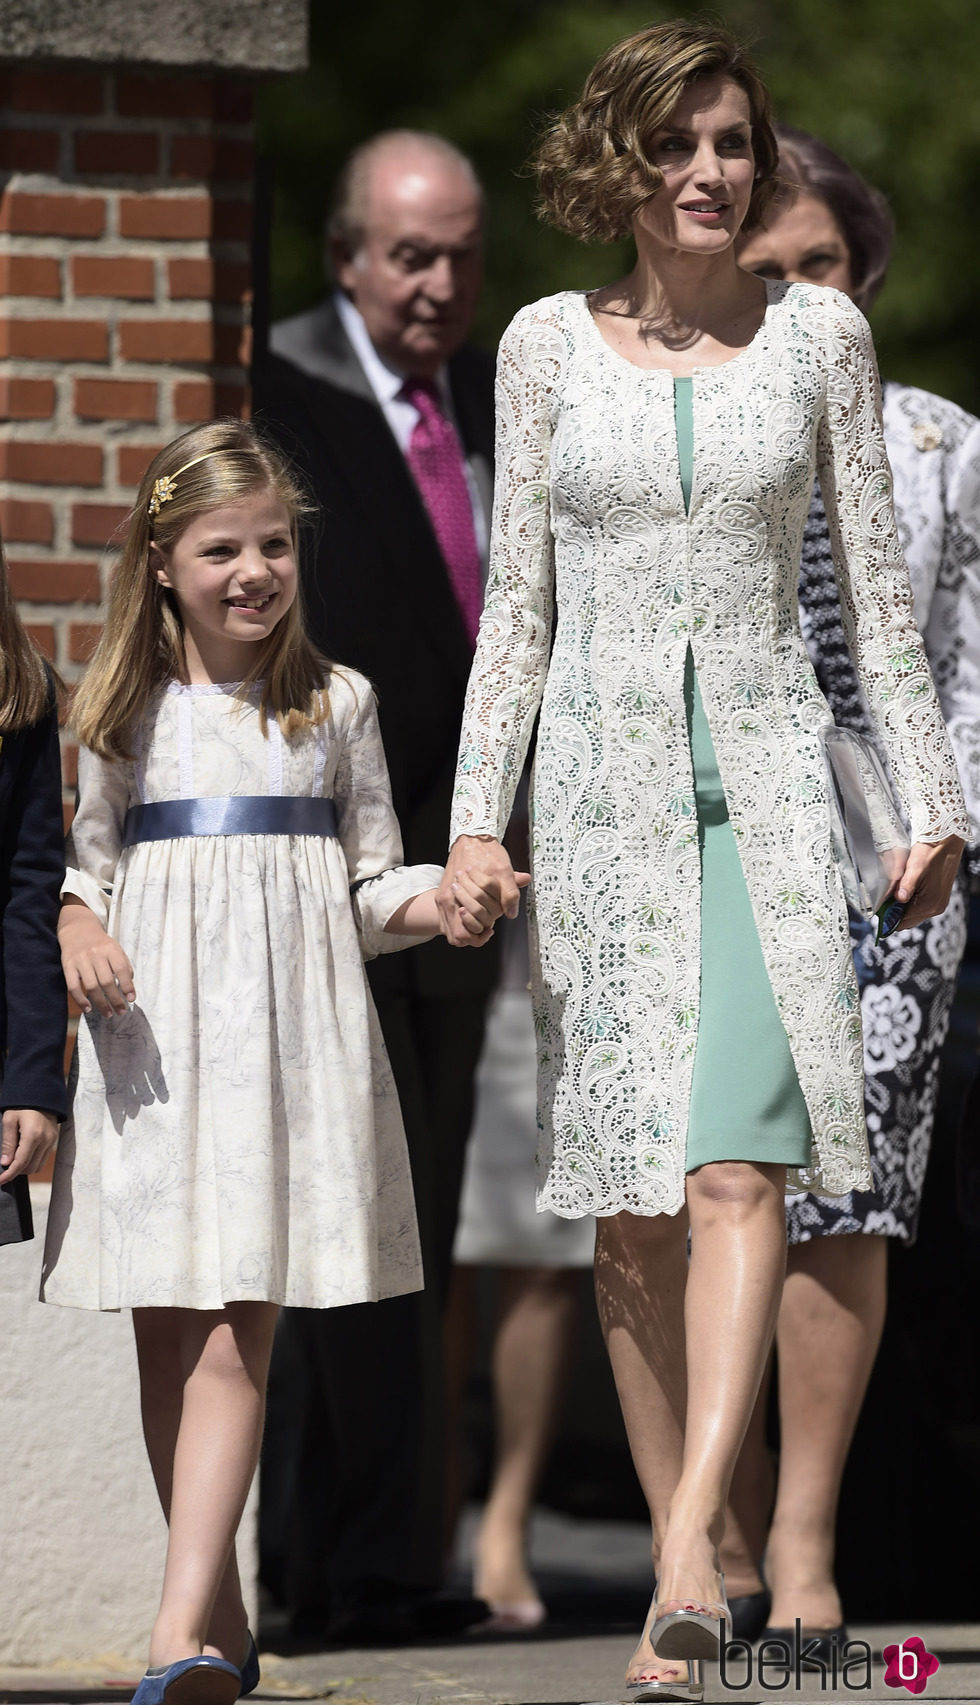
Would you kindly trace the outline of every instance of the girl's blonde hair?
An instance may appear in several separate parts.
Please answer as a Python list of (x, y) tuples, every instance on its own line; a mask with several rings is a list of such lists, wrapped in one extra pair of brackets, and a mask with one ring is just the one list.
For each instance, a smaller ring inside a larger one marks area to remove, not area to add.
[(756, 171), (755, 185), (743, 229), (757, 226), (773, 193), (778, 157), (768, 93), (756, 68), (730, 31), (710, 21), (680, 19), (650, 26), (608, 48), (588, 75), (580, 99), (550, 123), (530, 164), (539, 182), (538, 215), (585, 241), (609, 242), (631, 234), (633, 217), (660, 189), (664, 177), (648, 154), (653, 137), (668, 121), (684, 91), (698, 79), (719, 75), (732, 79), (744, 90), (749, 102)]
[(53, 673), (50, 681), (42, 658), (30, 640), (20, 619), (10, 587), (2, 541), (0, 537), (0, 734), (12, 733), (36, 722), (43, 716), (51, 700)]
[[(298, 522), (311, 508), (284, 459), (248, 422), (226, 418), (189, 431), (161, 450), (145, 472), (130, 520), (127, 538), (112, 578), (103, 634), (75, 699), (71, 722), (81, 742), (106, 759), (131, 757), (135, 729), (144, 718), (153, 697), (169, 680), (186, 675), (183, 632), (175, 594), (158, 582), (151, 564), (151, 546), (167, 557), (186, 527), (201, 515), (269, 488), (287, 509), (294, 552), (298, 552)], [(299, 594), (266, 640), (256, 645), (254, 664), (240, 689), (242, 700), (261, 681), (259, 712), (263, 733), (272, 715), (286, 735), (322, 722), (327, 714), (326, 661), (317, 654), (304, 631)]]

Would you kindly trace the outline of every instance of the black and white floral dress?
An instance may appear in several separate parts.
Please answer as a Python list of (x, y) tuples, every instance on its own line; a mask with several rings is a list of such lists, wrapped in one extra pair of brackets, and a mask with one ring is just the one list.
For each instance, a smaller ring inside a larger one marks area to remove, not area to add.
[[(789, 1242), (796, 1245), (815, 1236), (863, 1232), (914, 1242), (937, 1098), (940, 1058), (966, 936), (966, 893), (980, 875), (980, 422), (949, 401), (914, 388), (888, 384), (884, 397), (885, 440), (893, 471), (896, 515), (913, 587), (916, 614), (953, 742), (974, 834), (946, 913), (918, 928), (894, 934), (876, 946), (866, 923), (853, 922), (854, 959), (860, 993), (864, 1037), (865, 1099), (874, 1189), (835, 1198), (800, 1193), (787, 1199)], [(827, 520), (818, 484), (804, 534), (800, 582), (801, 624), (818, 679), (838, 723), (874, 737), (875, 729), (847, 647), (833, 569)]]

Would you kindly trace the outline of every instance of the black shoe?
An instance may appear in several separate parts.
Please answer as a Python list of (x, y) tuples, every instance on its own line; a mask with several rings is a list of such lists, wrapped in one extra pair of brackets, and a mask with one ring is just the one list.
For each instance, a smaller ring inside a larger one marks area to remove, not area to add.
[(734, 1597), (728, 1600), (732, 1619), (732, 1637), (754, 1643), (766, 1628), (772, 1600), (770, 1591), (764, 1587), (753, 1593)]
[(404, 1589), (387, 1592), (374, 1586), (370, 1591), (347, 1600), (336, 1608), (326, 1627), (326, 1636), (331, 1645), (347, 1648), (372, 1647), (394, 1647), (452, 1637), (485, 1621), (490, 1613), (484, 1600), (472, 1596), (439, 1592), (405, 1595)]
[[(800, 1630), (800, 1649), (804, 1654), (801, 1661), (803, 1669), (815, 1668), (820, 1664), (831, 1666), (836, 1645), (838, 1660), (849, 1637), (846, 1625), (842, 1623), (830, 1629), (808, 1629), (804, 1627)], [(791, 1662), (796, 1660), (796, 1628), (766, 1626), (762, 1632), (759, 1643), (770, 1640), (782, 1642), (789, 1651)]]

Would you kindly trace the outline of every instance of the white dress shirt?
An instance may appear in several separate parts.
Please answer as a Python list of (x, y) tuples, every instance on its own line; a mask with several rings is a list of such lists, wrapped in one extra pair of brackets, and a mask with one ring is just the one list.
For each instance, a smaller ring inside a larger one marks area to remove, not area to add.
[[(415, 406), (400, 394), (408, 376), (387, 362), (374, 346), (362, 316), (348, 297), (341, 291), (335, 293), (335, 303), (344, 329), (402, 454), (407, 457), (411, 436), (420, 416)], [(447, 368), (443, 365), (434, 378), (444, 412), (456, 428), (460, 440), (477, 544), (484, 567), (488, 556), (489, 520), (460, 434), (453, 404)]]

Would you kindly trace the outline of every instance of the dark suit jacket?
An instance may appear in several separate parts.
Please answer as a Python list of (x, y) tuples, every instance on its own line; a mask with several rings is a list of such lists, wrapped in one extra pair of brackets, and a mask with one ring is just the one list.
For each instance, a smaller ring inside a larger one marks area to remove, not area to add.
[[(411, 474), (330, 301), (311, 311), (273, 326), (269, 353), (252, 375), (257, 423), (270, 429), (302, 473), (321, 510), (314, 539), (305, 540), (301, 560), (306, 620), (316, 644), (331, 658), (362, 670), (375, 686), (395, 805), (409, 862), (444, 862), (464, 696), (472, 655), (437, 540)], [(495, 944), (477, 952), (453, 949), (440, 940), (405, 953), (385, 957), (371, 967), (375, 990), (401, 988), (432, 995), (479, 993), (492, 988), (497, 976)], [(493, 358), (467, 346), (449, 361), (449, 379), (462, 440), (489, 495), (493, 441)]]
[[(66, 1026), (66, 997), (56, 933), (60, 891), (65, 865), (57, 718), (53, 701), (43, 720), (21, 731), (3, 734), (0, 750), (0, 1078), (0, 1108), (30, 1107), (65, 1117), (66, 1097), (63, 1063)], [(26, 1179), (19, 1179), (0, 1193), (0, 1242), (30, 1234)]]

